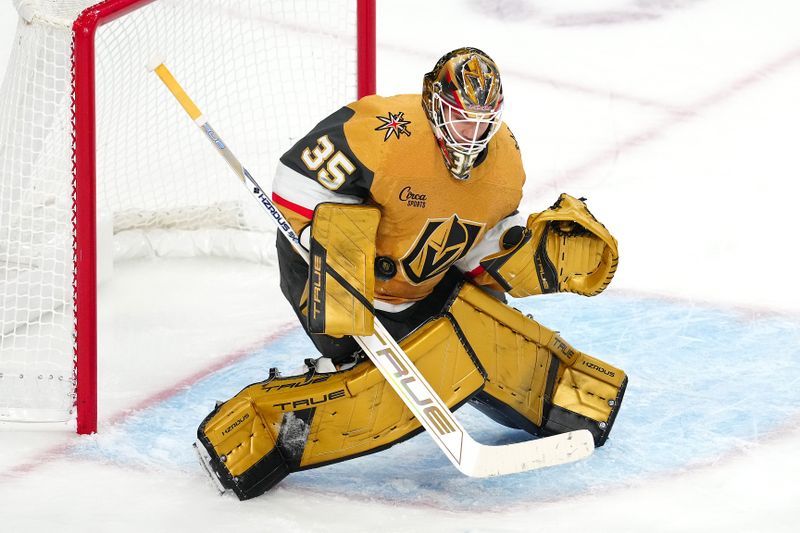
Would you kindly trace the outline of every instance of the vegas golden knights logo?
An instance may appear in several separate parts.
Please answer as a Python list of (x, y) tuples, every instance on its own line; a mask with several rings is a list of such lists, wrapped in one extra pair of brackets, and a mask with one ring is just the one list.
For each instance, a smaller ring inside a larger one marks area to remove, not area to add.
[(429, 219), (426, 225), (410, 250), (400, 261), (404, 272), (408, 280), (415, 284), (419, 284), (444, 272), (454, 263), (461, 258), (471, 249), (482, 229), (484, 224), (467, 220), (459, 219), (456, 214), (447, 219)]
[(473, 55), (462, 66), (461, 74), (464, 81), (464, 92), (471, 104), (487, 108), (488, 111), (494, 108), (494, 102), (497, 100), (500, 88), (497, 77), (491, 68), (483, 62), (477, 56)]

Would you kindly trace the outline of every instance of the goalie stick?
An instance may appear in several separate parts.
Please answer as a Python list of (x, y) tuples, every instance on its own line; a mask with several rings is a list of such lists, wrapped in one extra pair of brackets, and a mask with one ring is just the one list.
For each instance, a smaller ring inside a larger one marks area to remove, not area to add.
[[(518, 443), (494, 446), (480, 444), (469, 435), (401, 348), (376, 317), (374, 334), (370, 336), (355, 336), (356, 341), (432, 438), (450, 460), (463, 474), (473, 477), (485, 477), (509, 474), (572, 462), (588, 457), (594, 451), (594, 442), (590, 432), (584, 429)], [(154, 71), (195, 123), (219, 152), (253, 196), (264, 208), (297, 252), (308, 262), (309, 254), (300, 244), (299, 238), (266, 193), (234, 155), (160, 59), (154, 57), (147, 66), (149, 70)]]

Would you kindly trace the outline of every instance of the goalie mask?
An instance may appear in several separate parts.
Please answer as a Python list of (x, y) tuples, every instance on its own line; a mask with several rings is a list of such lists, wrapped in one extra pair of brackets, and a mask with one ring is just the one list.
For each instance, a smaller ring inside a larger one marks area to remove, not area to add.
[(441, 58), (430, 72), (424, 75), (422, 103), (449, 170), (455, 179), (466, 180), (477, 158), (500, 127), (503, 104), (502, 86), (497, 66), (489, 56), (475, 48), (465, 47), (454, 50)]

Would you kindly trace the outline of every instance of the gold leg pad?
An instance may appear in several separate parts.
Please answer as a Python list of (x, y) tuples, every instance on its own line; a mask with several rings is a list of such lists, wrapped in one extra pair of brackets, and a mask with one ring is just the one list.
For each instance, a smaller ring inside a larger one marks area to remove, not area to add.
[(558, 334), (496, 299), (472, 284), (465, 283), (453, 301), (449, 310), (486, 374), (486, 385), (476, 399), (479, 408), (483, 407), (502, 415), (499, 419), (535, 433), (549, 434), (587, 427), (594, 435), (598, 446), (604, 442), (613, 423), (627, 383), (627, 377), (622, 370), (581, 352), (564, 341)]
[[(421, 425), (371, 362), (364, 361), (347, 371), (286, 377), (274, 375), (265, 381), (251, 385), (213, 411), (198, 429), (198, 438), (210, 455), (213, 468), (224, 485), (235, 490), (241, 499), (246, 499), (262, 493), (291, 472), (347, 459), (386, 448), (419, 430)], [(440, 317), (425, 324), (400, 344), (440, 397), (451, 408), (461, 405), (484, 385), (483, 377), (460, 340), (449, 317)]]

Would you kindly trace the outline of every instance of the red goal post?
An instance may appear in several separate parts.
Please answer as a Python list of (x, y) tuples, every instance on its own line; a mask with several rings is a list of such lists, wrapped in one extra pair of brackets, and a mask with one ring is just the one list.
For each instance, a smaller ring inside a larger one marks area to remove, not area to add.
[[(153, 53), (163, 53), (176, 69), (190, 69), (192, 88), (200, 94), (235, 93), (250, 106), (259, 102), (267, 111), (252, 118), (241, 108), (215, 110), (221, 130), (231, 131), (232, 125), (250, 129), (255, 121), (265, 134), (241, 152), (267, 151), (264, 165), (276, 163), (279, 152), (289, 147), (291, 140), (347, 101), (375, 92), (375, 0), (261, 1), (109, 0), (86, 7), (87, 0), (67, 1), (62, 13), (46, 13), (48, 2), (16, 0), (21, 15), (20, 32), (28, 25), (43, 24), (42, 37), (27, 36), (34, 48), (47, 51), (45, 60), (55, 58), (42, 75), (7, 73), (2, 94), (17, 95), (12, 102), (42, 99), (25, 97), (26, 87), (60, 85), (46, 77), (67, 69), (67, 99), (56, 96), (43, 109), (58, 116), (61, 104), (71, 107), (64, 134), (55, 134), (47, 128), (60, 128), (57, 119), (39, 121), (40, 110), (15, 114), (33, 117), (34, 125), (0, 124), (0, 136), (36, 132), (38, 137), (19, 150), (20, 154), (0, 152), (0, 206), (12, 206), (3, 222), (17, 228), (0, 248), (14, 281), (0, 285), (0, 290), (24, 296), (2, 301), (35, 308), (0, 315), (4, 321), (0, 351), (0, 384), (13, 378), (14, 397), (0, 397), (0, 419), (15, 420), (15, 413), (24, 412), (21, 419), (36, 421), (40, 401), (29, 401), (32, 394), (69, 394), (69, 416), (75, 415), (78, 433), (85, 434), (97, 431), (97, 391), (98, 323), (97, 308), (99, 211), (112, 211), (114, 232), (148, 229), (162, 223), (189, 233), (200, 230), (197, 220), (208, 221), (209, 214), (190, 215), (222, 197), (224, 206), (212, 204), (215, 215), (234, 205), (232, 214), (223, 214), (220, 226), (227, 230), (259, 231), (234, 192), (215, 190), (182, 206), (185, 190), (171, 182), (185, 171), (194, 181), (205, 163), (183, 169), (178, 163), (195, 159), (192, 150), (208, 150), (192, 136), (188, 153), (171, 145), (154, 155), (152, 139), (171, 139), (176, 135), (169, 112), (152, 112), (145, 82), (131, 76), (138, 61), (144, 79), (146, 62)], [(44, 358), (35, 349), (15, 350), (15, 346), (63, 345), (72, 344), (73, 373), (38, 369)], [(55, 331), (56, 340), (42, 343), (21, 336), (31, 333), (19, 323), (61, 314), (65, 325), (46, 324), (38, 329)], [(64, 301), (29, 296), (51, 280), (66, 286)], [(68, 60), (57, 59), (60, 38), (51, 35), (71, 20)], [(22, 244), (13, 242), (13, 235), (37, 233), (39, 227), (56, 228), (53, 233)], [(53, 256), (72, 255), (71, 264), (54, 274), (45, 271)], [(63, 138), (69, 140), (68, 161), (60, 148), (50, 155), (48, 144)], [(9, 69), (26, 70), (24, 51), (11, 60)], [(41, 387), (55, 375), (75, 387)], [(52, 179), (65, 165), (69, 183), (66, 187)], [(37, 252), (39, 241), (46, 247), (57, 241), (64, 250)], [(147, 181), (161, 168), (169, 185)], [(26, 227), (32, 213), (43, 213), (43, 221), (35, 220), (36, 231)], [(65, 201), (70, 212), (61, 216), (54, 207)], [(35, 198), (30, 206), (20, 205), (19, 198)], [(47, 171), (28, 170), (44, 161)], [(36, 276), (24, 271), (36, 262)], [(57, 420), (60, 416), (47, 414), (41, 420)], [(237, 63), (236, 69), (225, 70), (229, 62)], [(234, 70), (248, 79), (233, 78)], [(39, 75), (44, 83), (29, 82)]]

